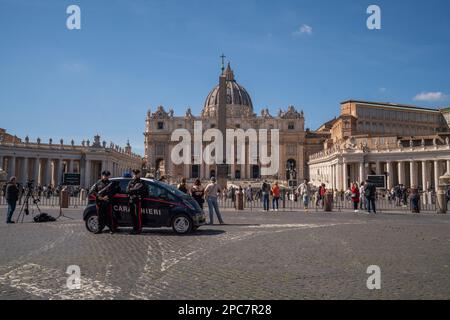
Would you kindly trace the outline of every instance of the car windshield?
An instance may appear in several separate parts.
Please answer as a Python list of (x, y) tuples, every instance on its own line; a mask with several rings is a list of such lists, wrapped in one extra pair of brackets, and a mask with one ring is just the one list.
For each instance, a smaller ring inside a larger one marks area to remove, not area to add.
[(188, 195), (183, 192), (179, 190), (175, 187), (171, 185), (159, 182), (160, 181), (154, 181), (154, 183), (161, 187), (162, 187), (168, 190), (174, 194), (179, 197), (184, 198), (188, 197)]

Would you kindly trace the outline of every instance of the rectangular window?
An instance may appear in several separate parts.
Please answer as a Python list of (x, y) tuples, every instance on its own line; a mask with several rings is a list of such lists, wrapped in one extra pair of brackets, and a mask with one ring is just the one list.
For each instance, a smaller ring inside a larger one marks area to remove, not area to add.
[(294, 123), (289, 123), (288, 126), (288, 130), (294, 130), (295, 128), (295, 127)]
[(157, 129), (159, 130), (163, 130), (164, 128), (164, 122), (158, 122), (157, 125)]

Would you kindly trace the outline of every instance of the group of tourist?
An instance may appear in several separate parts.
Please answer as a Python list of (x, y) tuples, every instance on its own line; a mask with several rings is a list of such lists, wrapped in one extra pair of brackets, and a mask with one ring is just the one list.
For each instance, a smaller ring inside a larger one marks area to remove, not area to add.
[(373, 211), (376, 215), (376, 195), (377, 191), (375, 185), (367, 180), (359, 185), (357, 182), (353, 182), (350, 190), (351, 194), (351, 199), (355, 213), (359, 213), (359, 209), (367, 209), (367, 213), (369, 214)]
[(203, 210), (205, 199), (208, 205), (209, 213), (209, 224), (214, 224), (214, 213), (216, 214), (220, 224), (226, 224), (222, 218), (220, 211), (218, 202), (218, 198), (222, 192), (222, 191), (215, 178), (216, 177), (212, 177), (209, 183), (204, 189), (199, 178), (194, 183), (190, 190), (187, 184), (186, 178), (182, 178), (180, 184), (177, 185), (178, 190), (184, 193), (189, 194), (193, 197)]

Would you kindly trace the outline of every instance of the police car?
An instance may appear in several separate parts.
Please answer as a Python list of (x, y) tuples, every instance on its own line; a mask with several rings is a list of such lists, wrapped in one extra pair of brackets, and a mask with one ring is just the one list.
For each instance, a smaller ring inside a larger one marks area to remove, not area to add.
[[(175, 233), (180, 234), (187, 234), (195, 231), (202, 225), (206, 224), (206, 217), (202, 209), (194, 199), (172, 186), (155, 180), (142, 178), (141, 180), (145, 183), (148, 188), (148, 196), (142, 202), (142, 226), (150, 228), (165, 227), (172, 227)], [(125, 191), (131, 178), (114, 178), (109, 180), (115, 182), (118, 186), (119, 192), (112, 198), (112, 212), (118, 227), (132, 227), (132, 224), (128, 196)], [(95, 201), (95, 196), (90, 196), (88, 204), (83, 214), (83, 218), (85, 222), (87, 230), (93, 233), (104, 230), (105, 225), (99, 225)]]

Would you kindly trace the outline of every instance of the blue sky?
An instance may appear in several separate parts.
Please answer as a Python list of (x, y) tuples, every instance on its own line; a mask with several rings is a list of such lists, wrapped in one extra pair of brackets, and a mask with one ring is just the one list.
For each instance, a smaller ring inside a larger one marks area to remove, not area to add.
[[(187, 106), (191, 106), (196, 115), (200, 112), (208, 92), (216, 85), (220, 71), (219, 55), (223, 52), (230, 60), (238, 81), (250, 92), (256, 112), (267, 106), (273, 113), (292, 104), (305, 112), (306, 126), (313, 129), (339, 113), (339, 103), (347, 99), (355, 99), (412, 104), (427, 107), (450, 106), (450, 2), (446, 0), (408, 1), (311, 0), (305, 1), (219, 0), (115, 0), (66, 1), (62, 0), (0, 0), (0, 126), (21, 137), (28, 135), (33, 141), (38, 137), (81, 141), (100, 133), (105, 140), (124, 145), (129, 138), (136, 151), (142, 154), (146, 111), (150, 107), (154, 110), (159, 105), (174, 108), (176, 114), (183, 114)], [(366, 9), (371, 4), (380, 5), (382, 12), (382, 30), (368, 31)], [(67, 30), (66, 25), (66, 9), (71, 3), (81, 7), (81, 30)]]

